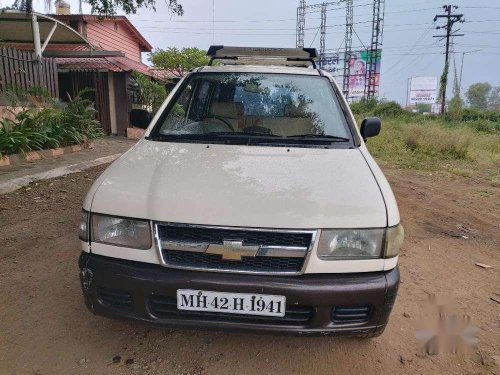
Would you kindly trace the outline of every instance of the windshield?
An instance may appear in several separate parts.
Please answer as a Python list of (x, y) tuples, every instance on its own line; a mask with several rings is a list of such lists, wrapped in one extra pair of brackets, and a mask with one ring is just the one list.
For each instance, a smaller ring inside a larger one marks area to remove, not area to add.
[(247, 73), (198, 73), (190, 76), (178, 95), (174, 104), (166, 115), (162, 116), (155, 132), (158, 136), (190, 136), (191, 139), (217, 136), (228, 138), (240, 138), (248, 135), (255, 139), (262, 137), (276, 142), (287, 138), (313, 140), (320, 143), (322, 138), (338, 142), (350, 142), (351, 135), (344, 115), (329, 80), (322, 76)]

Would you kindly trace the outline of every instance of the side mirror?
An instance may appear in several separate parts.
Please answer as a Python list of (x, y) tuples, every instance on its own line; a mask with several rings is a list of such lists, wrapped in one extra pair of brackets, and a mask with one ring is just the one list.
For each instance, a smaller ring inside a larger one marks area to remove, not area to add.
[(377, 117), (368, 117), (363, 120), (361, 125), (360, 132), (365, 142), (367, 138), (372, 137), (373, 137), (379, 134), (381, 129), (381, 120)]
[(146, 129), (151, 121), (151, 117), (150, 113), (146, 110), (142, 109), (132, 109), (129, 114), (129, 120), (130, 124), (134, 126), (142, 129)]

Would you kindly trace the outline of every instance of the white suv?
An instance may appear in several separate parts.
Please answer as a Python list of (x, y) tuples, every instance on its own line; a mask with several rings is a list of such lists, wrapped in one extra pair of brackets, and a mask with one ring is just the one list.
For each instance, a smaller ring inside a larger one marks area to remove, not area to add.
[(84, 202), (80, 236), (83, 251), (79, 261), (82, 286), (86, 304), (94, 314), (117, 316), (177, 327), (210, 328), (279, 333), (373, 336), (383, 332), (396, 297), (399, 280), (398, 255), (403, 236), (396, 200), (385, 177), (365, 147), (364, 139), (380, 132), (380, 119), (365, 118), (359, 132), (348, 105), (332, 77), (314, 66), (314, 49), (279, 49), (212, 46), (207, 53), (219, 64), (196, 68), (180, 81), (151, 122), (141, 111), (133, 111), (130, 121), (139, 126), (149, 125), (142, 139), (104, 172), (93, 185)]

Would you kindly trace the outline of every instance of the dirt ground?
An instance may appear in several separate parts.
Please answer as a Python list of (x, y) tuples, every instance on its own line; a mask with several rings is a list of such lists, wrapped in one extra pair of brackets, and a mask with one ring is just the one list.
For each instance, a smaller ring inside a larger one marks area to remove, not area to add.
[[(82, 200), (88, 188), (105, 167), (98, 167), (86, 172), (46, 181), (0, 197), (0, 374), (256, 374), (314, 373), (319, 374), (380, 374), (500, 374), (500, 303), (500, 281), (499, 188), (480, 178), (455, 177), (389, 168), (384, 168), (397, 197), (407, 236), (400, 259), (402, 281), (396, 303), (388, 326), (383, 336), (367, 340), (323, 337), (309, 338), (158, 329), (127, 321), (119, 321), (93, 316), (83, 305), (76, 262), (80, 252), (76, 233)], [(467, 314), (478, 328), (478, 347), (465, 353), (428, 355), (422, 352), (416, 333), (422, 326), (428, 300), (432, 294), (447, 298), (458, 314)], [(492, 266), (489, 270), (476, 266), (477, 261)]]

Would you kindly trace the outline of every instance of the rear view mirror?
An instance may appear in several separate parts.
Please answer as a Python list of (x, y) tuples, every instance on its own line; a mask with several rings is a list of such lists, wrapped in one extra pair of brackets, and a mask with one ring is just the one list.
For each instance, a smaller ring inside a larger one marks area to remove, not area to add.
[(151, 117), (150, 113), (146, 110), (142, 109), (132, 109), (129, 114), (129, 121), (132, 126), (137, 127), (142, 129), (146, 129), (151, 121)]
[(363, 120), (361, 125), (360, 132), (365, 142), (367, 138), (372, 137), (373, 137), (379, 134), (381, 129), (381, 120), (377, 117), (368, 117)]

